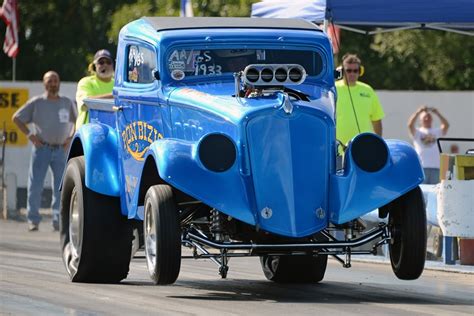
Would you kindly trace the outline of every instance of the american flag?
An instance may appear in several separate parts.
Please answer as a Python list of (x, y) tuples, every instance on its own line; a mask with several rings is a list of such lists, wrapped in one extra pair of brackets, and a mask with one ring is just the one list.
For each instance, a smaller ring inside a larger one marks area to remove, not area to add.
[(2, 7), (0, 9), (0, 16), (5, 22), (7, 26), (3, 48), (4, 52), (10, 57), (14, 59), (17, 55), (19, 51), (18, 25), (19, 25), (18, 21), (17, 0), (4, 0)]

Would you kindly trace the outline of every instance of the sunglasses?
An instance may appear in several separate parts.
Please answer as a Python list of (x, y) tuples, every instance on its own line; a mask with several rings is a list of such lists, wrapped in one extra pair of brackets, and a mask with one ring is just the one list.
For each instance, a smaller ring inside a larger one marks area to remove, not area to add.
[(106, 59), (102, 60), (100, 60), (96, 63), (99, 65), (105, 65), (103, 64), (111, 65), (112, 63), (110, 60)]
[(345, 69), (345, 72), (348, 73), (359, 73), (360, 69)]

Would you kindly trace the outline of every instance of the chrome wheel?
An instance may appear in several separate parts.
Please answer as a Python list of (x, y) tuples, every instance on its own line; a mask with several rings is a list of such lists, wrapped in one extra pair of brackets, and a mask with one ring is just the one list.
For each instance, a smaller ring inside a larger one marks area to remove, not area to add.
[(144, 233), (145, 253), (147, 265), (150, 277), (155, 284), (170, 284), (175, 282), (179, 274), (181, 258), (181, 234), (178, 216), (178, 212), (171, 187), (167, 185), (156, 185), (149, 188), (146, 195), (144, 204), (145, 210), (143, 227)]
[(77, 251), (80, 245), (80, 234), (82, 230), (80, 218), (78, 200), (77, 189), (75, 186), (71, 194), (70, 209), (69, 235), (71, 242), (72, 249), (75, 255), (79, 252)]
[(145, 230), (145, 252), (148, 270), (151, 275), (154, 272), (156, 267), (156, 246), (157, 248), (156, 241), (157, 243), (156, 236), (156, 225), (154, 216), (153, 212), (153, 208), (149, 200), (145, 208), (145, 224), (144, 222)]
[(80, 258), (81, 245), (82, 235), (82, 229), (81, 216), (79, 207), (78, 194), (77, 187), (73, 187), (71, 193), (70, 197), (69, 210), (69, 224), (67, 228), (69, 233), (69, 241), (65, 247), (63, 253), (63, 258), (68, 272), (71, 277), (76, 274), (78, 269)]

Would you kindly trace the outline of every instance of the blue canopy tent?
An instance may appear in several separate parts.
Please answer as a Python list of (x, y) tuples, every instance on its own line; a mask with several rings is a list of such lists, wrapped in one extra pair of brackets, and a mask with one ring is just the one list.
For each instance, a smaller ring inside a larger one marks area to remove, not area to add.
[(454, 32), (466, 35), (474, 36), (474, 0), (395, 0), (389, 1), (373, 0), (265, 0), (252, 5), (252, 17), (302, 18), (317, 23), (334, 23), (339, 28), (366, 34), (373, 34), (390, 31), (412, 29), (433, 29)]

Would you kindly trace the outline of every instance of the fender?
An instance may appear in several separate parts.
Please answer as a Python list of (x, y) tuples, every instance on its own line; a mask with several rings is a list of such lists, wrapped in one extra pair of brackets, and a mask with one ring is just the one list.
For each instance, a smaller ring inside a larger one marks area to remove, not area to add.
[[(385, 205), (421, 184), (424, 178), (423, 170), (417, 154), (411, 145), (403, 141), (395, 140), (386, 140), (385, 142), (388, 148), (389, 155), (387, 164), (380, 170), (376, 172), (368, 172), (358, 168), (350, 154), (345, 154), (347, 159), (343, 175), (337, 174), (330, 175), (330, 221), (336, 224), (341, 224), (357, 218), (361, 216), (369, 211)], [(350, 153), (350, 145), (346, 152)]]
[(248, 191), (250, 178), (240, 175), (238, 158), (231, 168), (223, 172), (214, 172), (205, 168), (199, 160), (197, 149), (198, 143), (183, 140), (173, 139), (161, 139), (156, 141), (151, 145), (147, 155), (153, 155), (160, 177), (169, 184), (212, 207), (225, 210), (226, 214), (252, 225), (256, 223), (252, 210), (252, 193)]
[[(104, 195), (120, 197), (120, 179), (118, 165), (118, 153), (117, 149), (118, 143), (118, 139), (116, 131), (111, 127), (107, 125), (99, 123), (89, 123), (81, 127), (76, 133), (72, 142), (73, 146), (80, 140), (85, 161), (85, 186), (91, 190)], [(68, 155), (68, 160), (76, 155), (72, 154), (74, 149), (72, 148)]]

